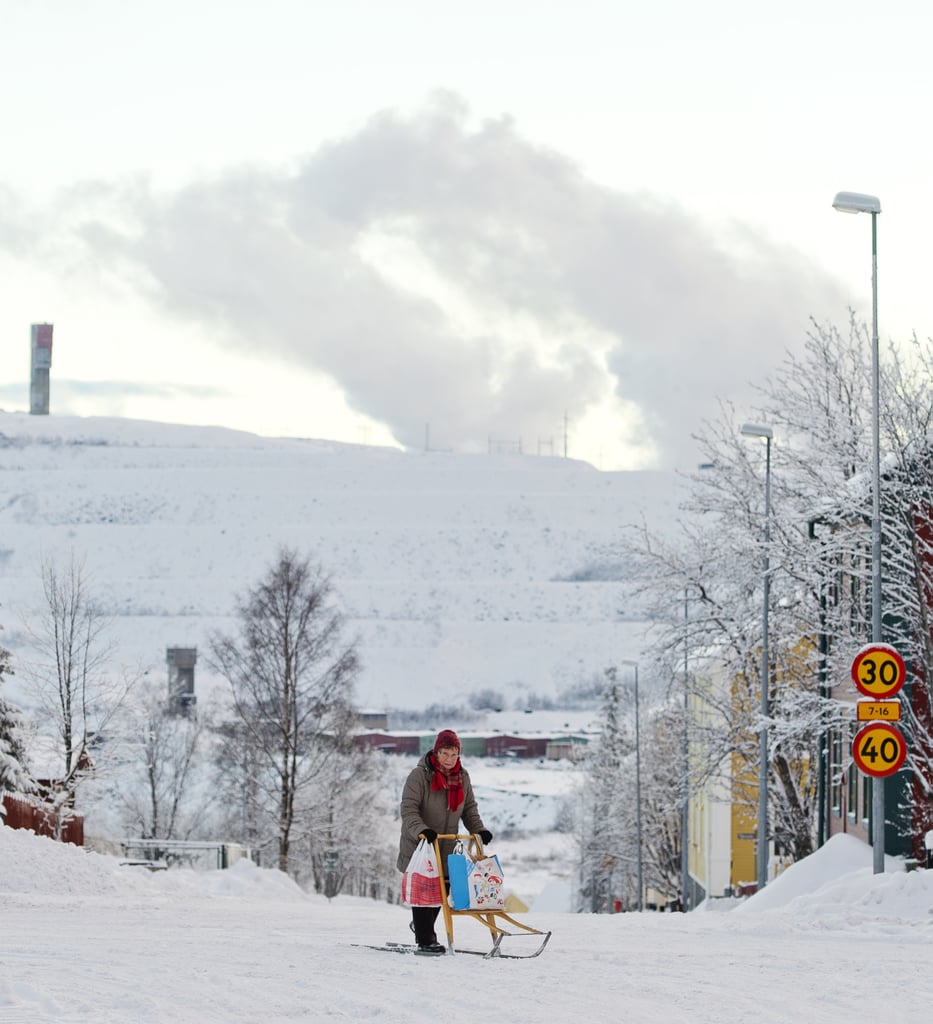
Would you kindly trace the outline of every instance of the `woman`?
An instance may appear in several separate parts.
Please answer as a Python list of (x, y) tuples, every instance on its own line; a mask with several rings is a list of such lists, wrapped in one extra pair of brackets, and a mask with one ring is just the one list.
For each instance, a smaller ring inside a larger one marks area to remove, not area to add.
[[(482, 821), (475, 800), (469, 775), (460, 763), (461, 744), (454, 730), (446, 729), (438, 733), (432, 750), (426, 753), (409, 775), (404, 787), (400, 805), (401, 833), (397, 865), (400, 871), (405, 871), (421, 836), (433, 844), (438, 834), (458, 834), (460, 819), (471, 834), (478, 835), (484, 844), (490, 843), (493, 837)], [(434, 926), (440, 907), (412, 907), (412, 925), (419, 952), (442, 955), (446, 950), (437, 940)], [(454, 848), (454, 840), (443, 840), (441, 844), (442, 868), (446, 876), (446, 857)]]

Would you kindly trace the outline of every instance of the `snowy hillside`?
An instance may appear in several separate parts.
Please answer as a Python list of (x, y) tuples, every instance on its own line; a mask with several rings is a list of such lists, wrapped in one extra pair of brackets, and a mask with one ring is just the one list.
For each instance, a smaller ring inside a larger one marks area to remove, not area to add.
[[(624, 570), (611, 553), (622, 527), (645, 516), (657, 526), (670, 526), (676, 516), (677, 482), (672, 473), (602, 473), (584, 463), (552, 457), (454, 455), (261, 437), (218, 428), (186, 427), (136, 421), (0, 414), (0, 617), (4, 642), (15, 655), (24, 651), (23, 621), (42, 608), (40, 565), (46, 555), (65, 563), (72, 553), (85, 558), (93, 592), (113, 622), (111, 631), (125, 664), (143, 664), (157, 686), (165, 679), (165, 648), (196, 645), (204, 654), (210, 629), (229, 626), (233, 598), (260, 579), (282, 544), (313, 555), (331, 576), (361, 647), (363, 665), (357, 700), (366, 707), (418, 707), (494, 687), (518, 707), (528, 692), (549, 695), (590, 678), (621, 658), (637, 657), (644, 627), (625, 598)], [(203, 655), (196, 674), (199, 695), (213, 683)], [(14, 677), (7, 695), (18, 697)]]

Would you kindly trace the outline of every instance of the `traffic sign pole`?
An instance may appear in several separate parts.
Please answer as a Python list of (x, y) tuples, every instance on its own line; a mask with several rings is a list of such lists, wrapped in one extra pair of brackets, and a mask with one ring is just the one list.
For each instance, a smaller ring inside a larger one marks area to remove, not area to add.
[[(859, 704), (858, 718), (900, 719), (899, 702), (889, 700), (902, 688), (906, 679), (906, 667), (903, 659), (894, 648), (881, 642), (880, 517), (876, 514), (873, 523), (873, 602), (873, 642), (865, 646), (856, 654), (851, 667), (852, 678), (859, 692), (872, 699)], [(895, 727), (883, 721), (874, 721), (857, 734), (853, 742), (853, 757), (860, 770), (877, 780), (873, 783), (872, 800), (872, 837), (874, 873), (884, 873), (885, 820), (884, 779), (898, 770), (906, 759), (906, 741)], [(877, 513), (879, 478), (876, 470), (873, 499)], [(896, 717), (891, 709), (880, 706), (898, 704)], [(866, 711), (862, 711), (862, 703), (869, 706)]]

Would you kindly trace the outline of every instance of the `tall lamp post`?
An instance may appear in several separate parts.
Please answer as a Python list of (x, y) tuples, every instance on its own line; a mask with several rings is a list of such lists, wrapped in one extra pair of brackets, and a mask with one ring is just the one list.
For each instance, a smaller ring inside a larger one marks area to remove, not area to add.
[[(880, 486), (880, 387), (877, 292), (877, 218), (881, 211), (880, 199), (871, 195), (849, 192), (838, 192), (833, 202), (834, 209), (846, 213), (870, 213), (872, 228), (872, 343), (871, 362), (872, 384), (872, 512), (871, 529), (872, 543), (871, 570), (872, 574), (871, 599), (872, 643), (882, 643), (882, 580)], [(873, 873), (884, 873), (884, 840), (885, 820), (884, 779), (872, 780), (872, 819)]]
[(636, 856), (637, 868), (638, 910), (643, 912), (644, 906), (642, 836), (642, 830), (641, 811), (642, 807), (641, 788), (639, 694), (638, 671), (638, 661), (624, 660), (620, 663), (634, 668), (635, 721), (636, 739), (636, 822), (637, 852)]
[(760, 706), (761, 724), (759, 734), (759, 798), (757, 832), (757, 884), (759, 892), (766, 886), (768, 871), (768, 748), (767, 721), (769, 713), (769, 609), (770, 599), (770, 532), (771, 510), (771, 448), (773, 433), (771, 426), (751, 424), (744, 424), (741, 428), (742, 435), (766, 439), (765, 514), (763, 557), (763, 592)]
[(690, 909), (689, 890), (690, 877), (689, 872), (689, 847), (688, 843), (689, 821), (690, 769), (689, 742), (689, 676), (688, 671), (689, 647), (688, 643), (689, 621), (689, 590), (685, 586), (684, 595), (684, 699), (683, 757), (684, 767), (681, 824), (681, 910), (685, 913)]

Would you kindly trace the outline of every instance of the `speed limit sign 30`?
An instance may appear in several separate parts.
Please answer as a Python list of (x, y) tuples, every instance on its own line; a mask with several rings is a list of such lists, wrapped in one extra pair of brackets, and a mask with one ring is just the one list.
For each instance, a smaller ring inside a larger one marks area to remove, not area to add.
[(854, 658), (851, 669), (852, 678), (857, 688), (863, 695), (877, 699), (891, 698), (903, 687), (906, 677), (906, 668), (904, 660), (894, 648), (886, 644), (874, 643), (862, 648)]
[(864, 774), (881, 778), (891, 775), (898, 771), (905, 761), (907, 751), (905, 737), (893, 726), (883, 722), (872, 722), (857, 733), (853, 741), (852, 752), (855, 763)]

